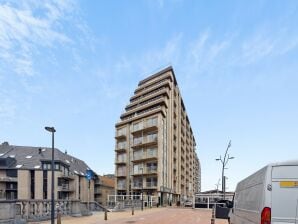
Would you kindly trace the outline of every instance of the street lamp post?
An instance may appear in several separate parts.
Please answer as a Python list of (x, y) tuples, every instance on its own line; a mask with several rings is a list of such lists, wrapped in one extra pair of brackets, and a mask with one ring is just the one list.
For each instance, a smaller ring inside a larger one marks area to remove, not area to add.
[(225, 167), (230, 159), (234, 159), (236, 157), (230, 157), (228, 153), (227, 155), (228, 150), (231, 146), (231, 140), (230, 140), (226, 150), (225, 153), (223, 160), (221, 156), (219, 157), (221, 158), (216, 159), (216, 161), (220, 161), (222, 164), (222, 185), (223, 199), (225, 199), (225, 184), (226, 186), (225, 181), (224, 170), (226, 169)]
[(56, 131), (54, 127), (45, 127), (45, 131), (46, 130), (52, 133), (52, 150), (51, 167), (52, 178), (51, 185), (51, 224), (54, 224), (55, 214), (55, 210), (54, 189), (54, 134)]
[(140, 169), (142, 173), (141, 180), (141, 209), (143, 212), (143, 167), (140, 168)]

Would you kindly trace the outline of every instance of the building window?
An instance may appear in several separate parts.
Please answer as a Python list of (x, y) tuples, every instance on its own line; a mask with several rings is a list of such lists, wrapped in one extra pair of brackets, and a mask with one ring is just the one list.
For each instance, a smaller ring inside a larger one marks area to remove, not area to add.
[(55, 170), (60, 170), (60, 164), (59, 163), (55, 163)]
[(133, 144), (135, 145), (140, 144), (142, 144), (142, 138), (140, 135), (139, 137), (135, 137), (133, 140)]
[(157, 185), (157, 177), (150, 177), (146, 178), (146, 187), (156, 187)]
[(120, 176), (126, 176), (126, 166), (121, 166), (117, 167), (117, 175)]
[(13, 183), (7, 182), (6, 185), (6, 199), (9, 200), (13, 200), (17, 199), (17, 183)]
[(120, 189), (125, 189), (126, 187), (126, 180), (124, 179), (120, 180), (118, 180), (117, 183), (117, 188)]
[(133, 184), (134, 188), (142, 188), (142, 178), (140, 177), (135, 178), (133, 180)]
[(136, 150), (138, 151), (134, 151), (133, 154), (133, 158), (134, 160), (138, 160), (143, 158), (143, 150)]
[(48, 193), (47, 189), (48, 183), (48, 172), (49, 171), (45, 170), (43, 172), (43, 199), (48, 199), (48, 194), (46, 193)]
[(143, 168), (143, 164), (136, 164), (133, 166), (134, 172), (134, 174), (142, 174), (141, 168), (142, 170)]
[(118, 142), (117, 148), (120, 149), (125, 149), (126, 147), (126, 141), (120, 141), (122, 142)]
[(147, 135), (147, 142), (153, 142), (157, 141), (157, 133), (151, 133)]
[(30, 170), (30, 197), (31, 199), (35, 199), (35, 172), (34, 170)]
[(147, 156), (149, 157), (153, 157), (157, 156), (157, 148), (148, 148), (147, 151)]
[(143, 129), (143, 122), (140, 122), (133, 124), (133, 131), (137, 131)]
[(147, 127), (156, 126), (157, 124), (157, 117), (152, 117), (154, 118), (149, 118), (147, 121)]
[(157, 170), (157, 162), (150, 162), (146, 164), (147, 170), (148, 173), (152, 172), (156, 172)]
[(122, 154), (118, 154), (117, 157), (117, 162), (126, 162), (126, 153), (120, 153)]
[(127, 135), (126, 134), (126, 128), (122, 128), (118, 130), (117, 131), (117, 136)]
[[(51, 170), (51, 162), (44, 162), (42, 165), (42, 169), (45, 170)], [(60, 170), (60, 163), (56, 162), (54, 164), (54, 169), (56, 170)]]
[(78, 197), (80, 201), (81, 197), (81, 179), (79, 176), (78, 180), (79, 184), (78, 182), (79, 190), (79, 197)]
[(6, 176), (9, 177), (18, 177), (17, 173), (17, 169), (10, 169), (12, 170), (7, 169), (6, 172)]

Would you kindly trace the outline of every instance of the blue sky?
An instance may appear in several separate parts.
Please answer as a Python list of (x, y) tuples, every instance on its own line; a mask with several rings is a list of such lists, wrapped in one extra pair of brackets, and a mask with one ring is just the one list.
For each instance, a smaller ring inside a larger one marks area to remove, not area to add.
[(168, 65), (173, 66), (197, 142), (197, 151), (202, 165), (202, 190), (214, 189), (221, 174), (221, 165), (215, 159), (224, 153), (230, 139), (232, 143), (229, 153), (236, 158), (230, 161), (226, 171), (228, 190), (234, 190), (237, 182), (270, 162), (297, 159), (298, 109), (297, 99), (298, 93), (298, 1), (186, 1), (182, 0), (104, 1), (58, 1), (54, 0), (38, 1), (8, 1), (0, 0), (0, 142), (7, 141), (13, 145), (50, 146), (51, 142), (50, 135), (44, 130), (44, 126), (53, 126), (57, 129), (55, 146), (85, 161), (99, 174), (114, 173), (114, 126), (137, 85), (138, 81)]

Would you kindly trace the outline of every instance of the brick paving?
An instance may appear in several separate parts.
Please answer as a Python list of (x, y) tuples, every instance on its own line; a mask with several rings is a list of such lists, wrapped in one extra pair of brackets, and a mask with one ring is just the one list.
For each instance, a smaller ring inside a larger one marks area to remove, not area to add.
[[(92, 216), (78, 217), (62, 217), (62, 221), (61, 224), (130, 224), (128, 223), (135, 224), (211, 224), (211, 210), (203, 209), (179, 208), (153, 208), (151, 209), (145, 209), (144, 211), (136, 210), (133, 217), (131, 211), (115, 212), (108, 212), (108, 220), (104, 220), (104, 212), (94, 212)], [(228, 220), (216, 219), (215, 224), (228, 224)], [(43, 222), (31, 222), (31, 224), (47, 224), (51, 221), (45, 221)]]

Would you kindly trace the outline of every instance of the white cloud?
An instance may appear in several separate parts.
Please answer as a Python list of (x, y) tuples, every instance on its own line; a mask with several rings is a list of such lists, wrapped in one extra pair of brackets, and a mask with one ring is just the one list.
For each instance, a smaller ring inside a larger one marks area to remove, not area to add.
[(228, 36), (220, 40), (213, 40), (214, 38), (210, 30), (206, 30), (199, 35), (197, 39), (192, 42), (185, 51), (186, 58), (185, 64), (189, 68), (186, 70), (196, 74), (200, 73), (204, 73), (210, 69), (214, 69), (214, 65), (216, 65), (221, 57), (225, 56), (224, 55), (230, 47), (234, 36)]
[(289, 29), (283, 28), (285, 29), (275, 30), (265, 29), (261, 31), (259, 30), (251, 35), (251, 36), (244, 40), (241, 48), (241, 52), (240, 63), (246, 65), (258, 62), (266, 58), (276, 57), (277, 56), (281, 56), (298, 47), (298, 34), (290, 32)]
[(4, 121), (7, 121), (15, 117), (16, 111), (16, 104), (11, 97), (8, 97), (8, 95), (5, 91), (1, 90), (0, 95), (0, 119)]
[(134, 64), (139, 68), (140, 68), (141, 73), (145, 76), (147, 76), (149, 72), (153, 72), (152, 69), (161, 69), (168, 65), (173, 64), (179, 61), (181, 54), (181, 43), (180, 43), (183, 36), (181, 33), (175, 35), (165, 43), (164, 47), (157, 49), (147, 51), (140, 57), (133, 59), (134, 60)]
[(38, 46), (47, 47), (53, 47), (57, 44), (71, 43), (71, 39), (65, 34), (59, 26), (63, 17), (69, 10), (73, 8), (73, 5), (67, 1), (46, 1), (43, 6), (40, 2), (39, 4), (33, 1), (26, 2), (21, 0), (17, 6), (12, 4), (4, 3), (0, 4), (0, 58), (5, 61), (3, 62), (8, 64), (11, 69), (18, 74), (25, 75), (34, 75), (34, 65), (33, 54)]

